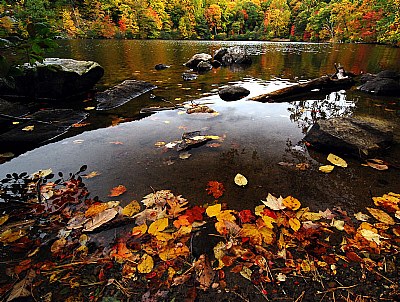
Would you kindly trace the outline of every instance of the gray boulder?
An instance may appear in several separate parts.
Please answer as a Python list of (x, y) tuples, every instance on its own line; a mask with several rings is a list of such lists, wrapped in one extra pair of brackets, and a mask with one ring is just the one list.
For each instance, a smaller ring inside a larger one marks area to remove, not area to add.
[(388, 96), (396, 96), (400, 94), (400, 74), (394, 71), (386, 70), (380, 72), (374, 76), (369, 74), (362, 76), (360, 80), (363, 84), (359, 88), (360, 91), (377, 95)]
[(104, 69), (98, 63), (91, 61), (79, 61), (71, 59), (47, 58), (42, 63), (38, 63), (33, 66), (26, 64), (20, 67), (22, 74), (14, 77), (14, 81), (13, 85), (9, 85), (4, 81), (0, 81), (0, 96), (9, 97), (18, 97), (42, 99), (66, 99), (74, 96), (81, 95), (89, 91), (98, 81), (104, 75)]
[(158, 87), (150, 83), (144, 81), (134, 80), (125, 80), (125, 81), (111, 88), (97, 94), (95, 99), (98, 101), (97, 110), (107, 110), (115, 108), (120, 106), (141, 95)]
[(252, 64), (252, 60), (246, 53), (245, 49), (235, 46), (237, 47), (222, 48), (217, 51), (214, 55), (214, 60), (219, 61), (224, 66), (229, 66), (234, 64), (241, 65), (250, 65)]
[(202, 72), (206, 72), (212, 69), (213, 67), (210, 63), (203, 61), (201, 61), (197, 66), (197, 68), (196, 66), (197, 71)]
[(210, 62), (212, 58), (212, 56), (208, 54), (204, 53), (198, 53), (200, 54), (195, 54), (189, 61), (184, 64), (187, 67), (194, 70), (197, 70), (197, 67), (200, 62)]
[(361, 157), (367, 156), (371, 156), (380, 152), (389, 147), (393, 141), (393, 133), (388, 129), (383, 128), (377, 125), (353, 118), (342, 118), (333, 118), (325, 120), (321, 120), (314, 124), (305, 137), (304, 140), (311, 144), (312, 147), (340, 153), (350, 154)]
[(225, 87), (220, 90), (219, 89), (219, 94), (220, 98), (226, 101), (233, 101), (238, 100), (249, 95), (250, 93), (250, 91), (243, 87), (239, 86), (227, 86), (229, 87)]

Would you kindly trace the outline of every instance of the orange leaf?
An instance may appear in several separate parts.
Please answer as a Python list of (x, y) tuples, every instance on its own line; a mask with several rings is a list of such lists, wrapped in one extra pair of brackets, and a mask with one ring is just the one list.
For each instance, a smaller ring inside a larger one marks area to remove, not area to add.
[(291, 210), (295, 211), (299, 209), (301, 205), (300, 201), (295, 198), (291, 196), (287, 196), (289, 197), (284, 198), (282, 204), (287, 208)]
[(95, 203), (88, 208), (85, 213), (85, 217), (92, 217), (96, 215), (101, 212), (102, 212), (108, 208), (108, 207), (107, 203)]
[(121, 185), (118, 186), (113, 188), (108, 196), (113, 197), (119, 196), (126, 192), (126, 190), (127, 190), (125, 186)]
[(208, 188), (207, 186), (206, 190), (209, 195), (213, 195), (214, 198), (217, 199), (221, 197), (224, 193), (225, 189), (222, 183), (221, 183), (217, 181), (209, 181), (207, 184)]

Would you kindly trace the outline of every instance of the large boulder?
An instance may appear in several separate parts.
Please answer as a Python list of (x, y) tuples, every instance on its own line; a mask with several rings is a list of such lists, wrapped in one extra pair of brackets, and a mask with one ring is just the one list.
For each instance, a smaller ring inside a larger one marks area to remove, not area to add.
[(98, 63), (91, 61), (79, 61), (71, 59), (47, 58), (41, 63), (37, 63), (34, 65), (25, 64), (21, 66), (22, 75), (14, 76), (14, 81), (13, 86), (4, 81), (0, 81), (0, 96), (9, 97), (17, 97), (43, 99), (64, 99), (83, 94), (90, 90), (104, 74), (104, 69)]
[(118, 107), (139, 96), (158, 87), (150, 83), (144, 81), (134, 80), (125, 80), (125, 81), (111, 88), (97, 94), (95, 99), (98, 101), (97, 110), (107, 110), (112, 109)]
[(377, 125), (353, 118), (342, 118), (333, 118), (316, 122), (309, 131), (305, 137), (304, 140), (309, 143), (314, 147), (334, 152), (349, 154), (362, 157), (366, 156), (370, 156), (378, 153), (389, 147), (393, 141), (393, 133), (389, 130)]
[(197, 65), (197, 68), (196, 68), (198, 72), (206, 72), (212, 69), (213, 67), (210, 63), (203, 61), (201, 62)]
[(197, 70), (197, 66), (198, 66), (200, 62), (207, 62), (207, 63), (211, 62), (212, 56), (208, 54), (204, 53), (198, 53), (200, 54), (195, 54), (189, 61), (184, 64), (187, 67), (194, 70)]
[(226, 101), (233, 101), (238, 100), (249, 95), (250, 93), (250, 91), (243, 87), (234, 85), (236, 86), (231, 86), (225, 87), (219, 90), (219, 94), (220, 98)]
[(369, 75), (371, 74), (366, 75), (361, 78), (361, 82), (363, 83), (359, 88), (361, 91), (377, 95), (388, 96), (398, 96), (400, 93), (400, 74), (394, 71), (386, 70), (382, 71), (375, 75)]
[(229, 66), (234, 64), (241, 65), (251, 65), (252, 63), (252, 59), (247, 54), (245, 50), (245, 49), (235, 46), (237, 47), (222, 48), (216, 51), (214, 55), (214, 60), (215, 60), (219, 62), (224, 66)]

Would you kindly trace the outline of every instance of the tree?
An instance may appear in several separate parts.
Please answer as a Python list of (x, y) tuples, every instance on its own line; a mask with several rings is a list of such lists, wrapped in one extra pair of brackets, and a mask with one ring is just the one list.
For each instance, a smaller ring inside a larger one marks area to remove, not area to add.
[(291, 14), (289, 6), (285, 0), (272, 0), (270, 4), (265, 13), (264, 21), (264, 25), (266, 30), (271, 37), (283, 37), (284, 35), (289, 33), (289, 25)]
[(205, 17), (209, 25), (213, 30), (215, 35), (217, 34), (217, 29), (220, 29), (221, 27), (221, 23), (222, 11), (219, 5), (217, 4), (212, 4), (206, 9), (205, 13)]

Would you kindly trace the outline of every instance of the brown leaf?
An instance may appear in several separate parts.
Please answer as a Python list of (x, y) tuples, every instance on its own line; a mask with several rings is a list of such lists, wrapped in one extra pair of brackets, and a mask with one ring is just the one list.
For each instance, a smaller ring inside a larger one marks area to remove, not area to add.
[(386, 224), (393, 225), (395, 224), (395, 222), (393, 218), (385, 212), (381, 210), (373, 208), (368, 208), (367, 206), (367, 209), (374, 218), (381, 222)]
[(12, 290), (10, 295), (6, 301), (7, 302), (11, 301), (18, 298), (25, 298), (31, 296), (31, 292), (30, 287), (32, 284), (32, 282), (36, 275), (35, 270), (31, 269), (27, 274), (25, 278), (19, 282), (15, 284)]
[(91, 218), (90, 220), (85, 223), (83, 231), (87, 232), (92, 231), (97, 228), (109, 221), (113, 219), (118, 213), (118, 210), (114, 208), (110, 208), (103, 211), (92, 217)]
[(366, 165), (380, 171), (387, 170), (389, 168), (387, 164), (383, 161), (378, 159), (368, 159), (366, 163)]
[(219, 199), (224, 193), (225, 189), (222, 183), (221, 183), (217, 181), (210, 181), (207, 184), (207, 186), (206, 190), (208, 194), (208, 195), (212, 195), (215, 199)]
[(127, 191), (126, 187), (122, 185), (118, 185), (118, 186), (113, 188), (108, 196), (112, 197), (116, 197), (121, 195)]

